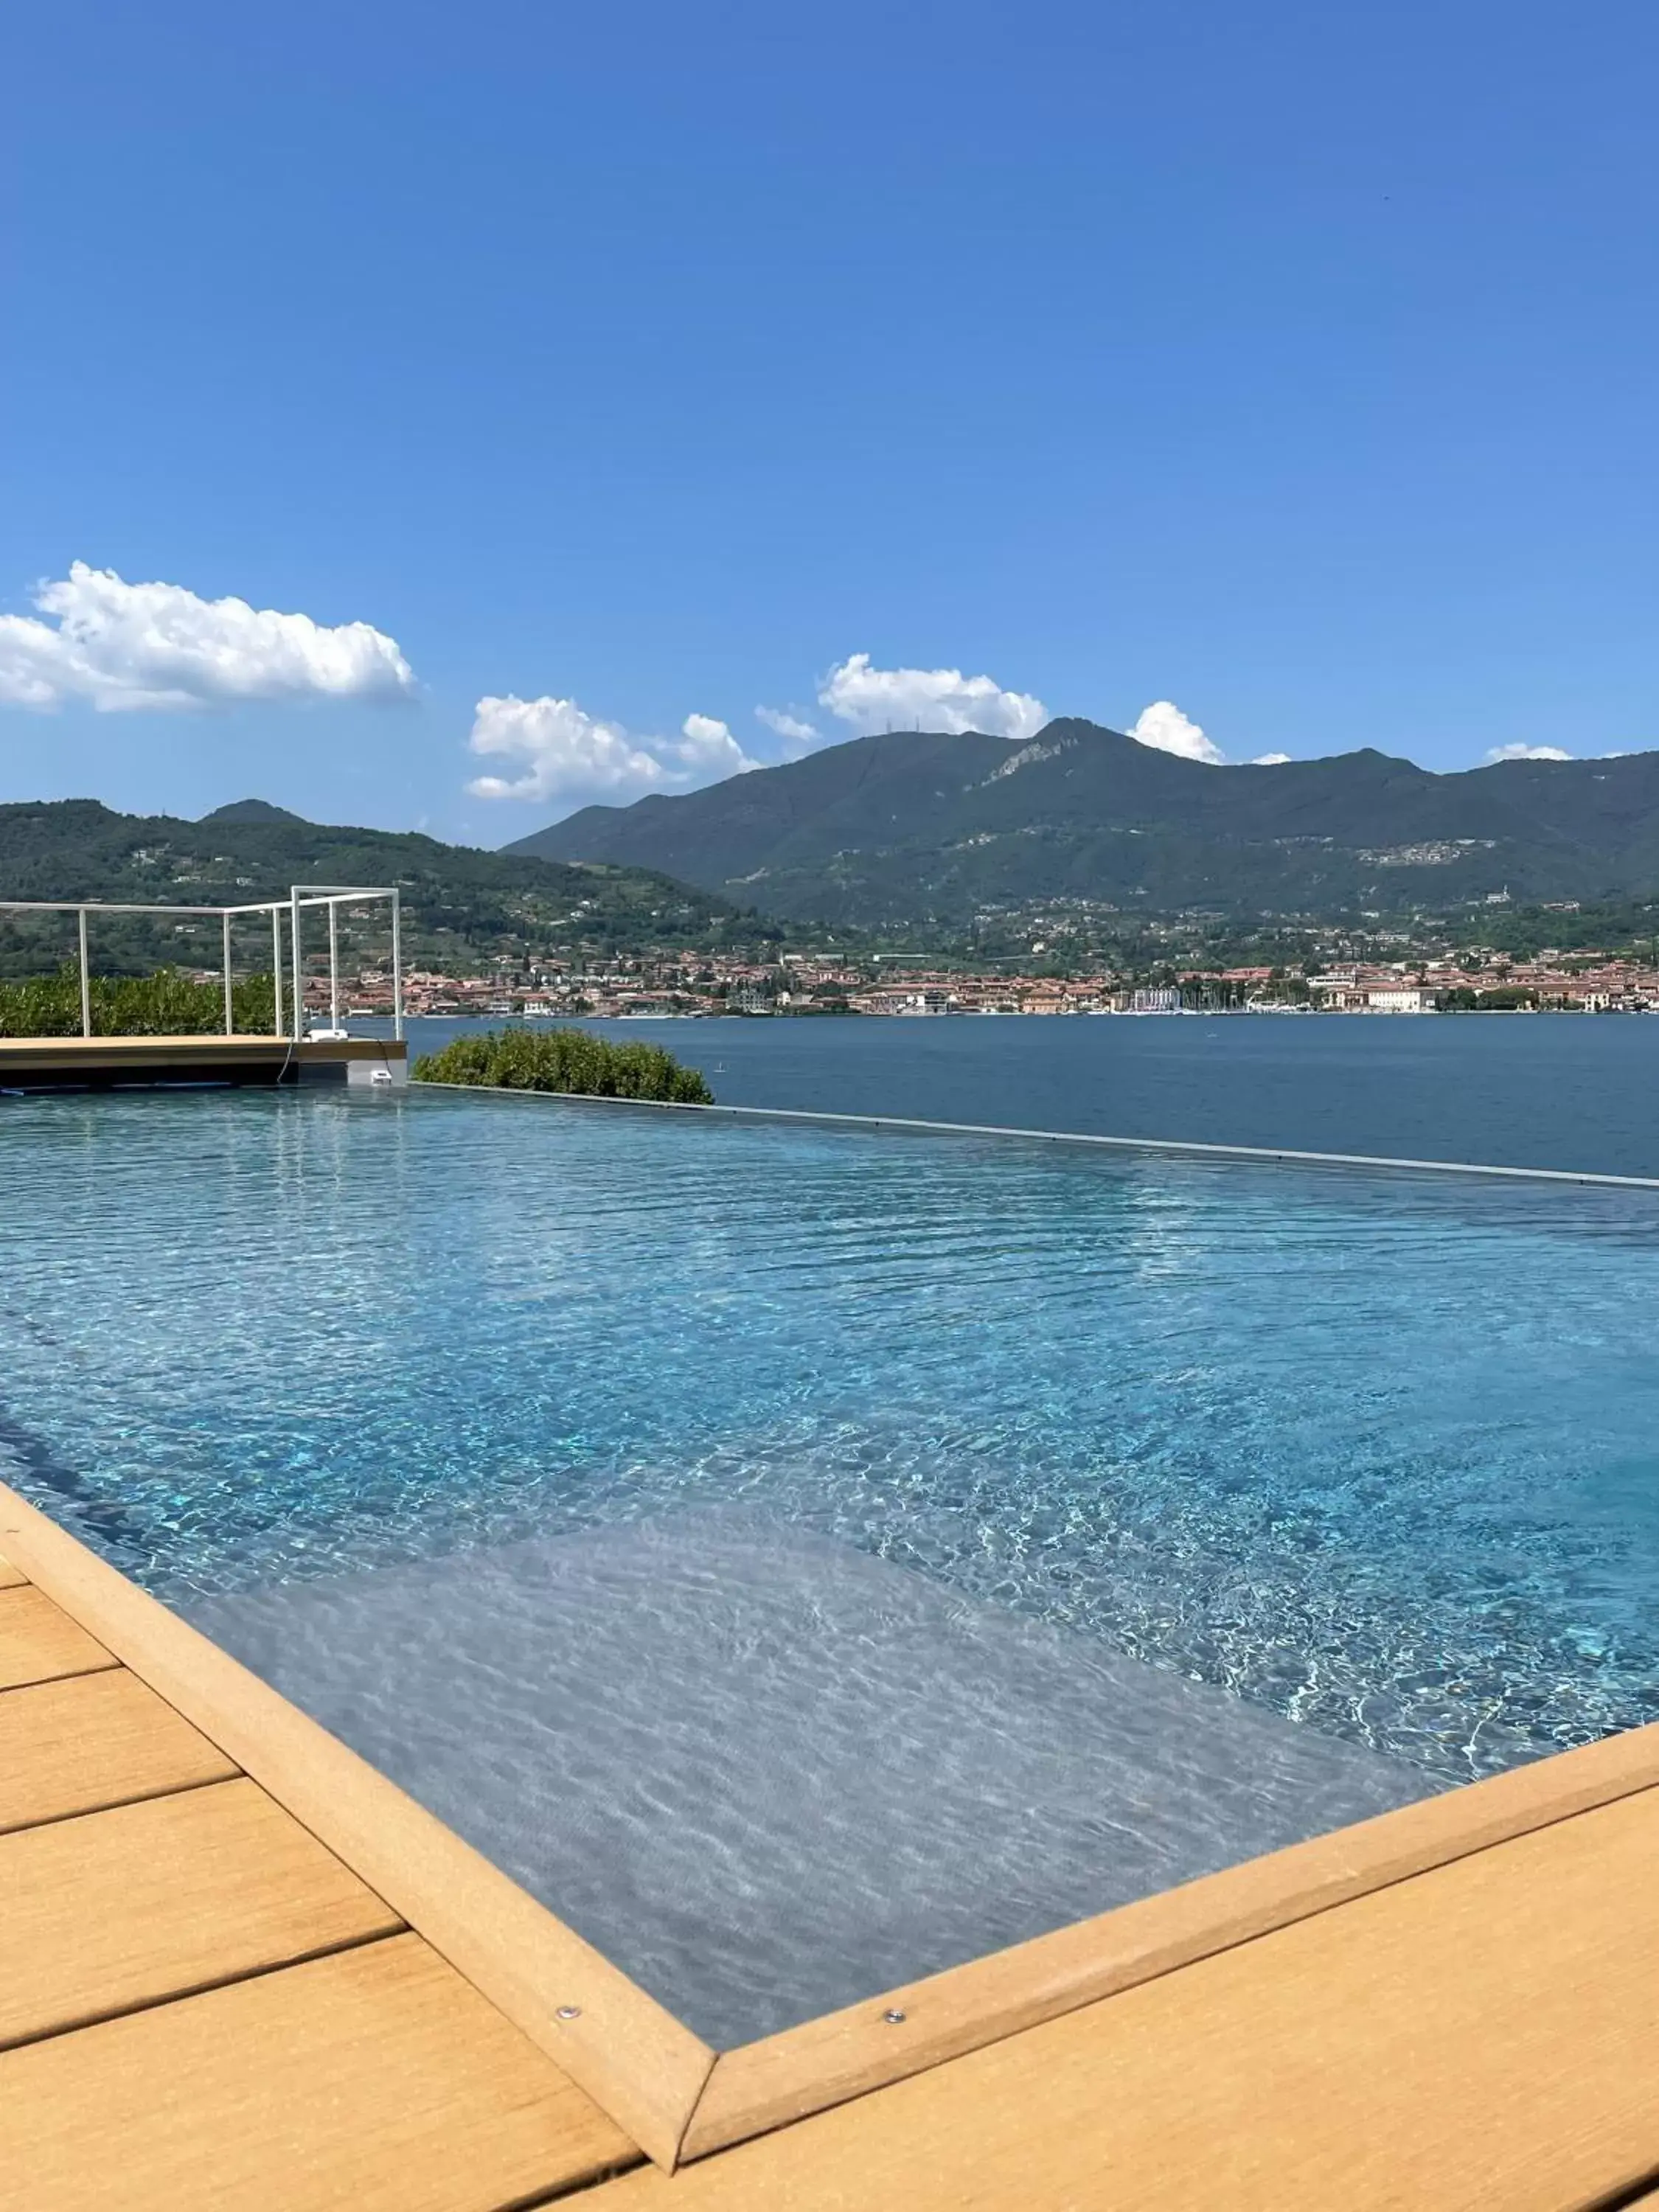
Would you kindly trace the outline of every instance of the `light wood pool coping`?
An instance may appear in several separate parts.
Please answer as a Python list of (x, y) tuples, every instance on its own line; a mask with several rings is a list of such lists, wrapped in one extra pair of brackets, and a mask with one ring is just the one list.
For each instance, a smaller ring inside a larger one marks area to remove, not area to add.
[(335, 1739), (14, 1493), (0, 1486), (0, 1885), (6, 1899), (7, 1971), (0, 1984), (0, 2205), (105, 2205), (118, 2133), (127, 2204), (494, 2207), (543, 2203), (574, 2188), (611, 2192), (599, 2212), (708, 2207), (1142, 2205), (1256, 2207), (1612, 2207), (1659, 2177), (1659, 1725), (1609, 1739), (1194, 1882), (737, 2050), (715, 2053), (543, 1907)]

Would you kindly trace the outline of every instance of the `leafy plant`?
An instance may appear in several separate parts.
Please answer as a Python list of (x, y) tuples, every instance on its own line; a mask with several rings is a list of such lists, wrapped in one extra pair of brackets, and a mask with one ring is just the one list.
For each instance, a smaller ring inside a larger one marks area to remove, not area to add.
[[(173, 968), (162, 968), (147, 975), (91, 978), (89, 994), (93, 1034), (100, 1036), (206, 1035), (223, 1033), (224, 1018), (222, 987), (218, 981), (198, 982)], [(68, 963), (52, 975), (0, 983), (0, 1036), (79, 1036), (82, 1027), (78, 969)], [(265, 974), (248, 976), (233, 984), (233, 1021), (237, 1033), (271, 1035), (275, 1022), (272, 978)]]
[(544, 1031), (513, 1030), (457, 1039), (439, 1052), (419, 1060), (411, 1073), (416, 1081), (695, 1104), (713, 1104), (713, 1094), (700, 1072), (684, 1066), (661, 1048), (641, 1043), (617, 1044), (580, 1030), (562, 1028)]

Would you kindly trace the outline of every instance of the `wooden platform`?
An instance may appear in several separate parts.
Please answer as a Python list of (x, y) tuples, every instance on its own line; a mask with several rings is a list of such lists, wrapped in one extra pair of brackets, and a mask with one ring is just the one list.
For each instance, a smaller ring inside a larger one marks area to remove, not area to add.
[(71, 1091), (238, 1085), (368, 1081), (376, 1070), (385, 1070), (398, 1085), (407, 1079), (407, 1047), (402, 1041), (359, 1038), (299, 1042), (276, 1036), (202, 1035), (198, 1036), (0, 1038), (0, 1091)]
[(500, 2212), (587, 2191), (595, 2212), (832, 2212), (884, 2204), (930, 2212), (1583, 2212), (1635, 2203), (1659, 2183), (1659, 1729), (1642, 1730), (1239, 1869), (740, 2051), (716, 2055), (390, 1784), (9, 1492), (0, 1492), (0, 2206), (196, 2212), (349, 2207)]
[(545, 2202), (639, 2160), (635, 2142), (399, 1915), (228, 1757), (33, 1586), (8, 1568), (0, 1593), (0, 1897), (5, 1900), (0, 2019), (0, 2205), (54, 2212), (117, 2206), (191, 2212), (196, 2208), (493, 2208)]

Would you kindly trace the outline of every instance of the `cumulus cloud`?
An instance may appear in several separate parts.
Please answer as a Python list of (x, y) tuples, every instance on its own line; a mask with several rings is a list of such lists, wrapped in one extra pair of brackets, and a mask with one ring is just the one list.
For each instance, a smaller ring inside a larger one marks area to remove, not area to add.
[(486, 774), (467, 786), (472, 795), (490, 799), (549, 799), (573, 794), (635, 796), (662, 785), (665, 775), (655, 757), (633, 744), (620, 727), (592, 718), (573, 700), (544, 696), (528, 701), (512, 696), (483, 697), (477, 702), (469, 748), (477, 756), (499, 757), (519, 765), (523, 772), (514, 778)]
[(593, 718), (574, 700), (544, 696), (529, 701), (510, 696), (487, 696), (477, 701), (469, 744), (475, 755), (501, 759), (518, 768), (517, 775), (484, 775), (467, 785), (471, 795), (488, 799), (518, 799), (562, 804), (567, 809), (590, 802), (627, 803), (653, 792), (679, 793), (760, 765), (744, 753), (725, 722), (697, 713), (687, 715), (678, 738), (633, 738), (618, 724)]
[(1127, 734), (1142, 744), (1206, 764), (1222, 764), (1225, 756), (1204, 732), (1170, 701), (1162, 699), (1146, 707)]
[(785, 711), (762, 705), (754, 708), (756, 717), (763, 725), (790, 743), (804, 750), (823, 743), (822, 736), (813, 725)]
[(986, 674), (965, 678), (958, 669), (880, 669), (872, 666), (870, 655), (860, 652), (832, 669), (817, 694), (820, 704), (861, 733), (912, 727), (952, 734), (975, 731), (1021, 740), (1031, 737), (1049, 720), (1048, 710), (1036, 697), (1003, 689)]
[(413, 693), (414, 674), (392, 638), (362, 622), (329, 628), (302, 614), (256, 609), (237, 597), (208, 601), (183, 587), (160, 582), (130, 584), (115, 573), (75, 562), (67, 578), (42, 583), (33, 596), (38, 616), (0, 615), (0, 703), (46, 711), (80, 700), (103, 712), (213, 708), (245, 701), (294, 701), (322, 698), (394, 699)]
[(1485, 755), (1487, 764), (1512, 760), (1565, 762), (1574, 757), (1561, 748), (1547, 745), (1535, 745), (1516, 742), (1492, 748)]
[(721, 778), (751, 769), (761, 764), (745, 754), (724, 720), (695, 713), (684, 718), (680, 741), (654, 741), (659, 756), (667, 763), (671, 775), (701, 782)]
[(1247, 764), (1258, 765), (1273, 765), (1287, 764), (1292, 757), (1285, 752), (1272, 752), (1262, 756), (1255, 757)]

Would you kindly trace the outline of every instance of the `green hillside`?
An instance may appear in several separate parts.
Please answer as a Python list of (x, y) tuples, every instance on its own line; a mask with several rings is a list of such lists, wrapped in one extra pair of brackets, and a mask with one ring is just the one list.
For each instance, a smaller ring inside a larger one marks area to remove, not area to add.
[[(611, 952), (680, 945), (737, 946), (776, 939), (780, 930), (728, 901), (637, 866), (606, 863), (571, 865), (444, 844), (423, 836), (312, 823), (258, 801), (243, 801), (196, 821), (119, 814), (92, 800), (0, 805), (0, 897), (227, 904), (285, 896), (295, 880), (398, 886), (403, 890), (405, 962), (476, 972), (497, 959), (544, 951)], [(219, 922), (100, 919), (95, 939), (96, 963), (107, 971), (143, 972), (163, 962), (215, 963), (219, 956)], [(0, 915), (0, 974), (23, 975), (56, 965), (73, 945), (73, 918)], [(350, 923), (352, 951), (367, 958), (386, 948), (385, 909)], [(244, 925), (248, 958), (260, 957), (259, 924)]]
[(1507, 890), (1518, 901), (1621, 899), (1659, 893), (1659, 751), (1602, 760), (1509, 763), (1443, 776), (1372, 750), (1283, 765), (1212, 767), (1155, 750), (1084, 720), (1060, 720), (1022, 745), (982, 734), (894, 733), (866, 738), (682, 797), (649, 797), (628, 808), (591, 807), (507, 848), (514, 854), (652, 866), (788, 919), (876, 927), (902, 922), (959, 927), (986, 909), (1072, 898), (1146, 915), (1201, 908), (1230, 917), (1452, 908)]

